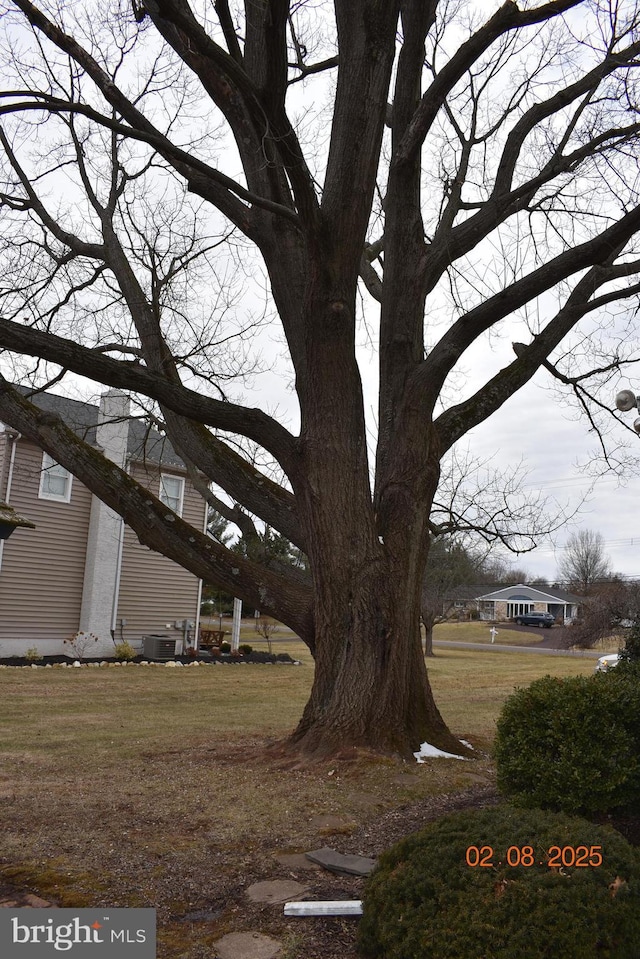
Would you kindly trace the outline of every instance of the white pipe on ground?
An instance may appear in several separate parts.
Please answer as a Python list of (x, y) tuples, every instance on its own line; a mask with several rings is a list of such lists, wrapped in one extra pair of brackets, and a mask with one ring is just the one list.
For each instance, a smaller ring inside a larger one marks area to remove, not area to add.
[(340, 901), (289, 902), (284, 905), (284, 916), (324, 916), (353, 915), (358, 916), (363, 914), (362, 900), (346, 900)]

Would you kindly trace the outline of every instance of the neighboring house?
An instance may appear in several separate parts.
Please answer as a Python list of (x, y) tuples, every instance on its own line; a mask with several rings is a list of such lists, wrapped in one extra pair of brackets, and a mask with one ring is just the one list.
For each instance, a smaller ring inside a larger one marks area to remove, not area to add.
[(561, 589), (553, 587), (536, 587), (518, 584), (514, 586), (498, 588), (493, 591), (488, 591), (478, 597), (478, 601), (481, 619), (488, 620), (504, 621), (513, 619), (520, 615), (531, 612), (549, 612), (559, 621), (565, 624), (572, 622), (577, 615), (582, 599)]
[[(70, 652), (64, 641), (84, 632), (98, 637), (85, 656), (113, 654), (114, 641), (126, 640), (141, 650), (143, 636), (163, 634), (179, 642), (192, 640), (198, 628), (201, 581), (176, 563), (142, 545), (120, 517), (35, 444), (8, 427), (0, 435), (0, 499), (34, 522), (36, 528), (20, 530), (0, 546), (0, 657), (24, 654), (29, 647), (36, 647), (42, 656)], [(206, 503), (189, 482), (184, 464), (165, 437), (130, 416), (127, 396), (114, 390), (102, 395), (99, 407), (46, 393), (30, 398), (40, 408), (58, 413), (75, 432), (123, 468), (193, 526), (205, 531)]]
[(456, 592), (452, 607), (454, 611), (474, 612), (483, 621), (507, 621), (529, 612), (550, 612), (559, 622), (568, 623), (577, 617), (579, 605), (583, 602), (581, 598), (556, 587), (536, 587), (523, 584), (510, 586), (494, 587), (488, 586), (466, 587)]

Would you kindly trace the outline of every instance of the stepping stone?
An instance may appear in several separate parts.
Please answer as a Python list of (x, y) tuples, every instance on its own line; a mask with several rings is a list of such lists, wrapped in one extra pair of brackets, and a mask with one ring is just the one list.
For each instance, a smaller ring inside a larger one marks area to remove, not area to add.
[(23, 905), (24, 907), (37, 908), (52, 908), (52, 904), (49, 902), (33, 894), (29, 893), (24, 896)]
[(56, 908), (53, 904), (31, 893), (28, 893), (0, 899), (0, 908)]
[(317, 863), (332, 872), (360, 876), (366, 876), (370, 874), (376, 865), (376, 859), (355, 855), (344, 855), (329, 847), (322, 848), (305, 854), (310, 861)]
[(246, 894), (251, 901), (260, 903), (281, 904), (292, 899), (298, 899), (306, 895), (308, 891), (308, 888), (299, 883), (292, 880), (272, 880), (270, 881), (264, 881), (253, 884), (246, 889)]
[(281, 951), (281, 943), (260, 933), (229, 933), (214, 943), (216, 955), (220, 959), (275, 959)]

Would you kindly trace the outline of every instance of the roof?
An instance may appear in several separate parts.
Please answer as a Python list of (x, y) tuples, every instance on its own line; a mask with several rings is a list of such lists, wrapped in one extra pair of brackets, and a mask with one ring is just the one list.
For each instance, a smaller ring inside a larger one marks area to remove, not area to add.
[(39, 409), (56, 414), (80, 437), (91, 445), (96, 445), (96, 427), (98, 422), (99, 406), (46, 392), (32, 393), (28, 387), (16, 386), (17, 390)]
[(532, 601), (547, 602), (580, 603), (583, 599), (564, 590), (553, 587), (535, 587), (524, 584), (516, 584), (510, 586), (493, 588), (493, 591), (486, 592), (487, 587), (482, 588), (486, 591), (475, 597), (481, 600), (508, 601), (522, 598)]
[(155, 464), (185, 468), (184, 462), (176, 452), (168, 438), (163, 434), (150, 428), (145, 422), (138, 419), (132, 419), (128, 439), (128, 456), (135, 461), (148, 461)]
[[(41, 410), (57, 414), (77, 435), (91, 445), (97, 446), (96, 435), (100, 409), (97, 405), (46, 392), (30, 394), (30, 389), (19, 385), (17, 389)], [(168, 466), (184, 469), (185, 465), (167, 437), (158, 431), (149, 427), (143, 420), (131, 417), (127, 447), (128, 458), (138, 462), (148, 462), (155, 465)]]

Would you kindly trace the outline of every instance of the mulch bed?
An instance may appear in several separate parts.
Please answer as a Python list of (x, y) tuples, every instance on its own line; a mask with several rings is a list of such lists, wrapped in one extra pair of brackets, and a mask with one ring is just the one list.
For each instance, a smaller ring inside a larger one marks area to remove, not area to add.
[[(287, 653), (274, 654), (265, 652), (255, 652), (237, 655), (224, 653), (216, 656), (204, 652), (197, 657), (185, 656), (172, 657), (171, 661), (178, 662), (186, 666), (194, 662), (225, 664), (253, 663), (258, 664), (292, 664), (296, 661)], [(44, 656), (36, 661), (22, 657), (13, 656), (0, 659), (0, 665), (16, 667), (30, 666), (63, 665), (72, 666), (79, 660), (63, 655)], [(82, 665), (99, 664), (103, 663), (114, 664), (122, 661), (114, 657), (99, 657), (93, 658), (87, 657), (80, 661)], [(138, 664), (142, 662), (150, 662), (162, 664), (168, 660), (152, 660), (148, 657), (140, 655), (127, 662)]]

